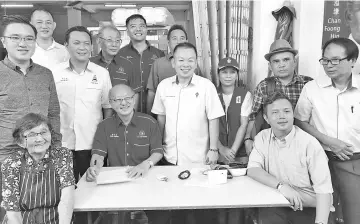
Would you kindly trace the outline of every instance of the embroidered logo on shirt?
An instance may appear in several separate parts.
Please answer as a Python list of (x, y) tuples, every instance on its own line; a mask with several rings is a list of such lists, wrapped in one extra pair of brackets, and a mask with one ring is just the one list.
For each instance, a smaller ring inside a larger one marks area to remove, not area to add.
[(115, 72), (120, 73), (121, 73), (125, 74), (124, 69), (123, 67), (119, 67), (117, 71)]
[(200, 95), (199, 94), (197, 91), (195, 94), (196, 98)]
[(126, 57), (128, 60), (134, 58), (131, 56), (126, 56)]
[(138, 134), (137, 138), (147, 138), (146, 134), (145, 136), (145, 131), (144, 130), (140, 130)]
[(153, 56), (152, 55), (151, 59), (154, 60), (158, 58), (154, 53)]
[(113, 138), (118, 138), (119, 137), (117, 133), (113, 134), (112, 134), (108, 137)]
[(66, 77), (62, 77), (60, 81), (63, 82), (69, 81), (68, 80), (68, 78)]
[(236, 99), (236, 103), (239, 104), (241, 103), (241, 96), (237, 96)]
[(227, 59), (227, 63), (231, 63), (231, 59)]
[(93, 84), (98, 84), (97, 76), (95, 75), (94, 75), (91, 82)]

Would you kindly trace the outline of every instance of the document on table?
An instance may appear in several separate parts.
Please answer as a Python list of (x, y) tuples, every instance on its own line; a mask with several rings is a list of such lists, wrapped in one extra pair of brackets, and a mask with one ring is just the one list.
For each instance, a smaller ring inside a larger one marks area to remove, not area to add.
[(99, 174), (96, 179), (96, 183), (99, 185), (106, 184), (118, 183), (127, 182), (131, 181), (132, 179), (127, 177), (126, 169), (128, 169), (125, 167), (120, 169), (111, 170), (101, 171)]

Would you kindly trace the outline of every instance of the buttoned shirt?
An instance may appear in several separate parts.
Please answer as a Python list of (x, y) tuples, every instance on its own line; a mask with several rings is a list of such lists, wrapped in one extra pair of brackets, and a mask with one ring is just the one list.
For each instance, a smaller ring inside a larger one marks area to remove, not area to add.
[(96, 56), (90, 58), (90, 61), (102, 67), (107, 69), (109, 73), (112, 85), (113, 86), (117, 85), (118, 84), (125, 84), (131, 87), (135, 92), (140, 92), (141, 88), (140, 80), (137, 74), (136, 75), (135, 67), (131, 61), (119, 55), (113, 58), (109, 65), (104, 59), (101, 52)]
[(357, 41), (353, 38), (352, 34), (350, 34), (349, 39), (353, 41), (356, 45), (358, 47), (359, 53), (357, 60), (352, 71), (352, 74), (358, 74), (359, 76), (360, 72), (360, 44), (356, 42)]
[(312, 136), (305, 132), (297, 126), (293, 126), (292, 130), (284, 139), (278, 139), (273, 133), (271, 128), (263, 130), (255, 137), (254, 146), (249, 158), (248, 168), (258, 167), (263, 169), (279, 181), (287, 184), (299, 192), (304, 206), (316, 207), (316, 194), (325, 194), (333, 192), (330, 173), (328, 166), (328, 159), (320, 143)]
[(160, 83), (157, 89), (152, 110), (152, 114), (165, 115), (166, 118), (164, 135), (165, 149), (165, 158), (171, 163), (181, 165), (189, 163), (203, 163), (207, 152), (209, 148), (209, 133), (208, 124), (209, 120), (215, 119), (225, 115), (215, 87), (211, 81), (205, 78), (195, 75), (193, 75), (188, 85), (183, 86), (179, 84), (177, 76), (173, 76), (165, 79)]
[(66, 48), (62, 45), (58, 43), (53, 40), (52, 45), (46, 49), (41, 48), (36, 42), (36, 44), (35, 51), (32, 57), (32, 60), (36, 63), (48, 68), (48, 69), (52, 69), (56, 67), (59, 64), (68, 60), (69, 58), (69, 54)]
[[(156, 59), (153, 64), (151, 68), (147, 84), (147, 89), (151, 90), (154, 92), (156, 92), (157, 87), (161, 81), (165, 79), (166, 78), (176, 75), (176, 70), (172, 67), (171, 60), (173, 56), (173, 55), (169, 53), (166, 56)], [(202, 76), (202, 75), (199, 68), (198, 67), (195, 71), (196, 76), (197, 75)]]
[(26, 74), (23, 74), (19, 67), (12, 63), (7, 57), (2, 61), (0, 63), (0, 143), (0, 163), (13, 151), (9, 148), (13, 143), (12, 132), (15, 126), (16, 121), (30, 112), (35, 113), (39, 113), (48, 118), (53, 128), (53, 139), (58, 146), (61, 146), (60, 123), (60, 111), (58, 98), (52, 73), (50, 70), (31, 61)]
[[(352, 75), (351, 80), (347, 88), (342, 91), (334, 87), (331, 79), (325, 75), (320, 75), (314, 80), (305, 85), (295, 110), (295, 118), (307, 122), (322, 133), (328, 136), (339, 139), (347, 143), (352, 144), (354, 148), (354, 152), (360, 152), (360, 75)], [(330, 150), (327, 146), (323, 145), (325, 150), (330, 151)]]
[(147, 101), (146, 92), (146, 88), (151, 67), (155, 59), (165, 56), (164, 52), (150, 45), (150, 44), (147, 40), (146, 42), (148, 46), (141, 54), (133, 47), (132, 42), (120, 49), (117, 55), (124, 57), (132, 62), (134, 66), (136, 74), (139, 78), (142, 88), (140, 92), (138, 110), (136, 111), (145, 112), (146, 110), (146, 99)]
[(104, 157), (108, 154), (108, 159), (110, 166), (135, 166), (139, 164), (150, 157), (151, 154), (155, 153), (159, 153), (163, 154), (163, 150), (161, 136), (158, 124), (156, 120), (150, 116), (142, 113), (134, 112), (133, 116), (129, 124), (125, 125), (117, 114), (102, 121), (98, 127), (94, 139), (92, 154), (96, 154)]
[(98, 124), (103, 119), (102, 108), (111, 108), (109, 101), (108, 95), (111, 88), (111, 83), (108, 71), (100, 66), (93, 63), (89, 62), (86, 69), (82, 72), (80, 74), (73, 70), (69, 60), (61, 64), (53, 70), (53, 73), (60, 104), (60, 110), (61, 132), (63, 136), (63, 146), (68, 148), (78, 150), (87, 150), (91, 149), (94, 135)]
[[(285, 94), (290, 100), (294, 109), (295, 105), (296, 106), (298, 99), (305, 84), (310, 81), (313, 80), (311, 77), (295, 74), (292, 79), (291, 82), (286, 85), (283, 85), (280, 80), (276, 77), (275, 78), (276, 82), (275, 91), (279, 91)], [(267, 82), (268, 81), (264, 80), (259, 83), (254, 91), (253, 98), (253, 100), (252, 111), (249, 117), (249, 120), (255, 120), (257, 113), (262, 109), (262, 105), (263, 105), (268, 95), (267, 94)]]

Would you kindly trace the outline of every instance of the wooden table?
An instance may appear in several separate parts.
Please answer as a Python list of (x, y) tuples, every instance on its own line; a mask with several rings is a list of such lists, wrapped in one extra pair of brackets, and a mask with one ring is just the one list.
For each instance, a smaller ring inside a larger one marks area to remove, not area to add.
[[(75, 191), (75, 200), (74, 211), (93, 211), (159, 210), (190, 209), (232, 208), (267, 207), (279, 207), (288, 206), (289, 202), (276, 190), (259, 183), (246, 176), (235, 177), (224, 184), (211, 187), (186, 186), (187, 180), (182, 180), (178, 179), (178, 174), (182, 171), (186, 169), (190, 170), (192, 174), (188, 180), (195, 178), (207, 182), (207, 176), (194, 169), (206, 167), (202, 165), (193, 165), (191, 166), (156, 166), (151, 169), (145, 177), (137, 179), (131, 182), (105, 185), (98, 185), (94, 182), (86, 182), (84, 175), (79, 182)], [(163, 174), (169, 178), (169, 182), (160, 181), (156, 178), (158, 174)], [(117, 167), (105, 167), (101, 169), (117, 169)]]

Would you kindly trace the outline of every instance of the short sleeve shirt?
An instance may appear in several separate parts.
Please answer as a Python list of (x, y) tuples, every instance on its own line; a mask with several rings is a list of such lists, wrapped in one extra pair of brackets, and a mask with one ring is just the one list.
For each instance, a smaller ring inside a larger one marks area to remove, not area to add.
[(35, 51), (32, 57), (32, 60), (36, 63), (43, 66), (49, 68), (47, 69), (52, 69), (58, 65), (59, 64), (65, 62), (70, 59), (67, 49), (62, 45), (58, 43), (53, 40), (52, 44), (49, 48), (44, 50), (45, 49), (41, 48), (36, 42), (36, 46)]
[[(324, 134), (331, 137), (339, 139), (354, 146), (354, 152), (360, 152), (360, 90), (359, 86), (360, 80), (360, 75), (353, 75), (348, 87), (342, 91), (334, 87), (330, 78), (325, 75), (321, 75), (316, 79), (306, 84), (302, 91), (300, 98), (295, 109), (295, 118), (308, 123)], [(325, 144), (323, 146), (325, 150), (330, 151), (330, 150)]]
[(297, 126), (293, 126), (292, 131), (283, 139), (278, 139), (273, 133), (271, 128), (263, 130), (255, 137), (254, 146), (249, 158), (248, 168), (258, 167), (263, 169), (281, 182), (289, 184), (300, 193), (304, 206), (308, 206), (315, 207), (316, 203), (316, 194), (324, 194), (333, 192), (330, 173), (328, 166), (328, 159), (320, 143), (312, 136), (305, 132)]
[(206, 153), (209, 148), (209, 135), (208, 124), (209, 120), (216, 119), (224, 115), (224, 111), (220, 101), (215, 87), (211, 81), (205, 78), (193, 74), (190, 84), (182, 87), (178, 82), (177, 76), (173, 76), (165, 79), (160, 83), (157, 89), (152, 110), (152, 114), (165, 115), (166, 118), (164, 139), (165, 143), (165, 158), (171, 163), (180, 165), (190, 163), (203, 163), (205, 158)]
[[(248, 117), (250, 115), (252, 107), (252, 96), (250, 92), (247, 92), (243, 101), (242, 100), (241, 111), (240, 116)], [(225, 95), (227, 94), (221, 94), (223, 95), (223, 99), (225, 104), (226, 110), (225, 112), (227, 113), (228, 108), (230, 104), (233, 94)]]
[(86, 69), (79, 74), (73, 70), (69, 61), (59, 65), (53, 72), (55, 82), (60, 104), (60, 114), (61, 132), (63, 136), (63, 140), (62, 145), (70, 149), (80, 150), (91, 149), (94, 135), (98, 124), (103, 118), (102, 108), (111, 108), (108, 97), (109, 91), (112, 87), (108, 71), (102, 67), (90, 62), (88, 64)]
[(146, 111), (146, 99), (147, 101), (146, 92), (146, 88), (151, 67), (156, 59), (165, 56), (164, 52), (150, 45), (148, 41), (146, 42), (148, 46), (141, 54), (133, 47), (131, 42), (127, 45), (120, 49), (117, 56), (121, 56), (129, 60), (133, 63), (135, 70), (136, 75), (137, 75), (142, 88), (140, 92), (139, 101), (139, 106), (137, 111), (144, 112)]
[(106, 63), (102, 56), (102, 52), (101, 52), (96, 56), (90, 58), (90, 61), (102, 67), (107, 69), (109, 73), (112, 85), (113, 86), (117, 85), (118, 84), (125, 84), (131, 87), (135, 92), (139, 92), (141, 90), (141, 86), (135, 70), (135, 67), (131, 61), (121, 56), (114, 57), (110, 64)]
[(104, 120), (99, 124), (94, 138), (92, 154), (104, 156), (108, 155), (108, 159), (110, 166), (135, 166), (149, 158), (152, 153), (159, 153), (163, 154), (162, 140), (158, 124), (156, 120), (150, 116), (142, 113), (134, 112), (131, 122), (126, 127), (117, 114), (115, 114), (111, 117)]

